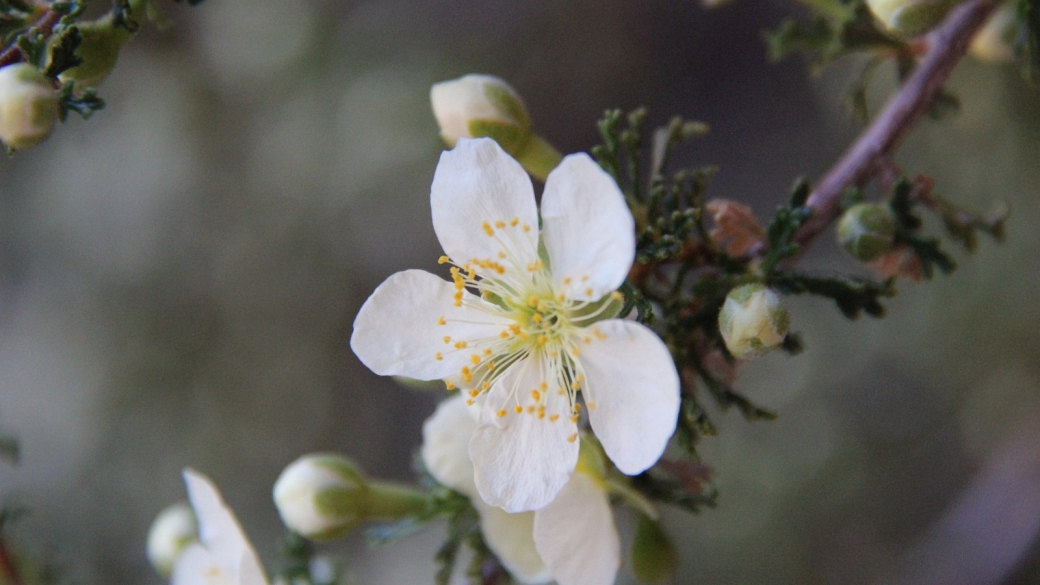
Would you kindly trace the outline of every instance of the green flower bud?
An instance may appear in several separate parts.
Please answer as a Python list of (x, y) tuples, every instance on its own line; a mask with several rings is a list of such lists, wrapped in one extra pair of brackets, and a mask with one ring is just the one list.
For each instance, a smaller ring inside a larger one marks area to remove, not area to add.
[(82, 43), (75, 49), (75, 55), (84, 61), (81, 64), (65, 71), (58, 76), (62, 82), (74, 81), (79, 87), (97, 87), (104, 81), (115, 67), (120, 50), (133, 35), (126, 27), (115, 23), (113, 15), (109, 13), (97, 20), (77, 24)]
[(964, 0), (867, 0), (867, 4), (875, 16), (890, 31), (903, 36), (912, 37), (926, 33), (940, 23), (951, 9)]
[(633, 571), (640, 583), (651, 585), (668, 582), (678, 568), (678, 557), (673, 544), (660, 523), (643, 514), (639, 514), (637, 527), (631, 550)]
[(777, 293), (760, 284), (747, 284), (735, 288), (729, 292), (720, 313), (718, 322), (720, 331), (728, 350), (738, 359), (748, 359), (757, 357), (781, 345), (788, 331), (790, 318)]
[(0, 69), (0, 140), (11, 149), (18, 150), (30, 148), (40, 143), (49, 136), (58, 118), (59, 103), (57, 95), (50, 81), (36, 68), (26, 64), (15, 64)]
[(165, 578), (169, 577), (176, 562), (184, 548), (189, 544), (198, 540), (198, 529), (196, 519), (192, 508), (186, 503), (177, 503), (162, 510), (152, 523), (147, 536), (147, 553), (149, 561), (158, 574)]
[(283, 471), (274, 486), (273, 495), (276, 506), (283, 521), (288, 528), (314, 540), (328, 540), (344, 535), (367, 521), (398, 519), (422, 510), (426, 500), (422, 494), (409, 488), (392, 484), (368, 481), (349, 459), (335, 454), (309, 454), (298, 459)]
[(872, 261), (891, 250), (894, 244), (895, 228), (895, 219), (890, 209), (884, 205), (872, 203), (859, 203), (846, 210), (837, 225), (837, 235), (839, 243), (855, 257), (864, 262)]

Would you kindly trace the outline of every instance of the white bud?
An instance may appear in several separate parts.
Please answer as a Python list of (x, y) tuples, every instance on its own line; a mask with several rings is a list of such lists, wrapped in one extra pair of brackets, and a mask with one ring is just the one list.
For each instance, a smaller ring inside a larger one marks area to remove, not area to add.
[(276, 506), (283, 521), (288, 528), (309, 538), (331, 538), (349, 530), (364, 519), (359, 500), (364, 499), (367, 490), (365, 481), (349, 459), (331, 454), (309, 454), (298, 459), (286, 467), (274, 485), (273, 495)]
[(897, 34), (910, 37), (924, 34), (940, 23), (951, 9), (964, 0), (867, 0), (868, 6), (877, 19), (881, 21), (888, 30)]
[(760, 284), (748, 284), (737, 287), (730, 291), (720, 312), (718, 321), (720, 332), (729, 351), (738, 359), (747, 359), (759, 356), (781, 345), (788, 331), (789, 325), (789, 315), (776, 292)]
[(855, 257), (864, 262), (872, 261), (891, 250), (895, 240), (895, 218), (888, 206), (874, 203), (859, 203), (846, 210), (839, 221), (836, 232), (840, 244)]
[(457, 79), (434, 84), (431, 89), (431, 103), (443, 140), (451, 147), (461, 138), (491, 137), (507, 152), (515, 157), (531, 136), (529, 117), (521, 98), (511, 86), (499, 78), (488, 75), (470, 74)]
[(1012, 61), (1015, 55), (1012, 43), (1018, 24), (1017, 20), (1016, 7), (1011, 4), (1007, 4), (998, 10), (975, 36), (969, 48), (970, 55), (980, 60), (991, 62), (1003, 62)]
[(179, 503), (170, 506), (161, 511), (152, 523), (148, 533), (147, 542), (147, 553), (150, 563), (157, 572), (165, 578), (169, 577), (176, 562), (184, 548), (189, 544), (198, 540), (198, 529), (196, 519), (192, 508), (186, 503)]
[(50, 134), (58, 117), (58, 97), (50, 81), (36, 68), (26, 64), (15, 64), (0, 69), (0, 140), (10, 148), (17, 150), (33, 147), (47, 138)]

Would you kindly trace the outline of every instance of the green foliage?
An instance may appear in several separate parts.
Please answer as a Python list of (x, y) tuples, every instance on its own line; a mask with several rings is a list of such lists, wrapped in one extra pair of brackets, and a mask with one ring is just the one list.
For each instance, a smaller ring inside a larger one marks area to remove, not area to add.
[(92, 88), (88, 88), (82, 92), (76, 92), (75, 87), (75, 83), (70, 81), (64, 84), (59, 91), (59, 102), (60, 106), (59, 119), (64, 122), (70, 112), (75, 112), (85, 119), (89, 119), (95, 112), (104, 108), (105, 104), (104, 100), (97, 96), (96, 90)]
[(47, 67), (43, 70), (45, 75), (55, 78), (65, 71), (83, 63), (82, 59), (77, 56), (75, 52), (82, 42), (82, 37), (79, 30), (76, 26), (69, 26), (60, 31), (56, 31), (49, 43)]
[(778, 208), (776, 214), (768, 227), (768, 247), (761, 264), (761, 272), (768, 275), (773, 272), (776, 267), (781, 261), (794, 256), (798, 253), (800, 246), (794, 239), (799, 228), (810, 216), (812, 212), (805, 204), (811, 190), (808, 180), (804, 177), (798, 179), (793, 187), (787, 204)]
[(1016, 40), (1016, 48), (1020, 58), (1022, 73), (1027, 79), (1035, 80), (1037, 75), (1040, 75), (1040, 0), (1017, 0), (1018, 15), (1022, 23), (1022, 28)]
[(651, 585), (668, 582), (675, 572), (679, 563), (678, 555), (671, 540), (660, 523), (643, 514), (639, 514), (637, 519), (636, 532), (633, 540), (631, 553), (633, 570), (640, 583)]
[(880, 299), (895, 296), (894, 279), (887, 280), (882, 284), (864, 278), (837, 276), (822, 277), (800, 274), (792, 272), (783, 272), (772, 276), (769, 281), (769, 285), (786, 294), (812, 294), (833, 299), (843, 314), (850, 319), (857, 319), (862, 312), (874, 317), (882, 317), (886, 313)]
[(931, 279), (936, 268), (945, 274), (952, 272), (956, 267), (955, 261), (940, 248), (940, 239), (923, 237), (919, 235), (923, 222), (915, 212), (918, 198), (915, 194), (914, 184), (904, 178), (895, 183), (889, 205), (896, 217), (896, 228), (895, 241), (897, 246), (901, 244), (911, 248), (922, 264), (923, 274), (926, 279)]
[(654, 501), (674, 505), (692, 513), (698, 513), (704, 508), (716, 508), (719, 491), (710, 484), (711, 471), (699, 461), (695, 460), (672, 464), (683, 467), (667, 469), (660, 465), (631, 478), (633, 487)]

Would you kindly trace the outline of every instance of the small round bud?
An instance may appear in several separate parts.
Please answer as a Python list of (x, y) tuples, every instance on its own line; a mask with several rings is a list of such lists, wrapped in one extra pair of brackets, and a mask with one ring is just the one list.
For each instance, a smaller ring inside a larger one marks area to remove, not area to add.
[(57, 95), (50, 81), (35, 67), (25, 64), (15, 64), (0, 69), (0, 140), (11, 149), (19, 150), (33, 147), (48, 138), (57, 120), (59, 105)]
[(727, 348), (738, 359), (748, 359), (759, 356), (781, 345), (788, 331), (790, 318), (786, 309), (782, 304), (780, 296), (774, 291), (760, 284), (747, 284), (735, 288), (729, 292), (720, 313), (718, 322), (720, 331)]
[(177, 503), (162, 510), (152, 523), (147, 536), (147, 553), (149, 561), (158, 574), (165, 578), (170, 577), (173, 568), (183, 549), (189, 544), (198, 540), (198, 531), (196, 519), (192, 509), (187, 503)]
[(273, 496), (281, 518), (287, 527), (309, 538), (318, 539), (331, 538), (347, 532), (363, 521), (363, 502), (367, 493), (367, 482), (349, 459), (333, 454), (309, 454), (298, 459), (285, 468), (274, 485)]
[(926, 33), (940, 23), (949, 11), (963, 0), (867, 0), (867, 4), (874, 15), (890, 31), (902, 36), (911, 37)]
[(1013, 46), (1013, 40), (1017, 27), (1016, 9), (1014, 5), (1008, 4), (998, 10), (975, 36), (969, 48), (969, 53), (978, 60), (990, 62), (1005, 62), (1012, 61), (1015, 57)]
[(470, 74), (457, 79), (434, 84), (431, 89), (431, 102), (434, 114), (440, 127), (441, 135), (447, 145), (453, 147), (459, 138), (491, 137), (509, 154), (516, 157), (531, 137), (530, 120), (526, 109), (520, 97), (512, 87), (499, 78), (488, 75)]
[(893, 247), (895, 234), (895, 219), (890, 209), (884, 205), (872, 203), (859, 203), (846, 210), (837, 225), (837, 235), (839, 243), (856, 258), (864, 262), (872, 261), (886, 253)]
[[(61, 73), (58, 78), (63, 82), (74, 81), (78, 87), (97, 87), (105, 80), (114, 68), (121, 48), (134, 35), (125, 26), (116, 23), (112, 14), (107, 14), (98, 20), (77, 24), (81, 39), (80, 45), (76, 49), (74, 54), (84, 62)], [(53, 42), (61, 42), (55, 36)]]

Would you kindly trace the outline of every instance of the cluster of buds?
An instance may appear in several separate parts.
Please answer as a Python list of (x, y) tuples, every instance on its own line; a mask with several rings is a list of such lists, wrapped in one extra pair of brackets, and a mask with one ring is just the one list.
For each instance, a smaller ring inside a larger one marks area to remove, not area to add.
[(20, 150), (34, 147), (49, 137), (58, 118), (59, 112), (59, 99), (52, 83), (39, 69), (27, 64), (14, 64), (0, 69), (0, 139), (10, 150)]

